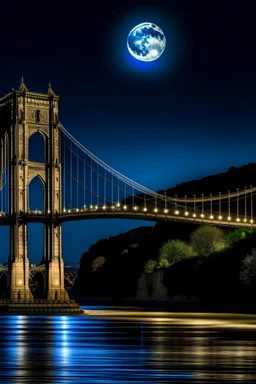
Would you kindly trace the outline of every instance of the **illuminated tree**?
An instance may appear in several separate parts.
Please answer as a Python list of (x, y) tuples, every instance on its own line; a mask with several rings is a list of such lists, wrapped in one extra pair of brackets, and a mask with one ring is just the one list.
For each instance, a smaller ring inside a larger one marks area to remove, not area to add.
[(102, 268), (105, 263), (106, 259), (104, 258), (106, 257), (101, 256), (97, 257), (97, 258), (93, 260), (92, 265), (92, 272), (96, 272), (98, 269)]
[(253, 233), (255, 233), (255, 230), (246, 228), (240, 228), (238, 229), (237, 229), (228, 234), (226, 239), (227, 243), (231, 246), (244, 239)]
[(144, 267), (144, 271), (146, 274), (153, 273), (157, 265), (157, 262), (154, 260), (149, 260), (145, 263)]
[(190, 239), (192, 248), (196, 254), (200, 256), (204, 256), (206, 257), (213, 253), (221, 250), (225, 248), (226, 244), (224, 239), (224, 235), (222, 230), (218, 228), (213, 226), (205, 225), (198, 228), (191, 234)]
[(163, 268), (168, 268), (177, 262), (183, 259), (190, 257), (194, 255), (194, 253), (191, 246), (188, 245), (184, 242), (180, 240), (169, 240), (169, 241), (163, 244), (160, 250), (160, 252), (158, 260), (158, 267)]
[(255, 247), (252, 251), (251, 255), (247, 255), (243, 261), (243, 263), (240, 274), (240, 279), (243, 283), (256, 287), (256, 250)]

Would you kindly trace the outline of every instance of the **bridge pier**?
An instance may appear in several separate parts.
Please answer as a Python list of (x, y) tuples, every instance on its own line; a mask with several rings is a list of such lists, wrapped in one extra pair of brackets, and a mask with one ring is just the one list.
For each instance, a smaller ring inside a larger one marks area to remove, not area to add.
[[(58, 98), (49, 84), (48, 94), (29, 92), (22, 78), (19, 90), (15, 90), (0, 99), (0, 145), (1, 149), (0, 170), (3, 170), (3, 166), (8, 167), (8, 187), (9, 191), (8, 204), (8, 211), (10, 219), (10, 241), (9, 272), (9, 299), (4, 301), (0, 302), (0, 311), (4, 304), (8, 308), (7, 312), (13, 309), (18, 313), (27, 312), (37, 312), (50, 311), (60, 313), (81, 313), (80, 307), (69, 298), (64, 286), (64, 262), (62, 256), (62, 230), (61, 225), (54, 224), (54, 215), (62, 210), (61, 150), (60, 133), (58, 122)], [(28, 193), (29, 185), (34, 177), (39, 177), (44, 185), (44, 211), (47, 216), (44, 222), (45, 226), (44, 247), (44, 258), (46, 277), (44, 299), (34, 299), (29, 287), (29, 275), (28, 240), (26, 216), (29, 210), (29, 198)], [(45, 146), (45, 157), (44, 162), (35, 162), (29, 160), (29, 139), (36, 131), (43, 135)]]
[(9, 287), (11, 299), (22, 299), (33, 300), (33, 296), (29, 288), (29, 262), (27, 254), (27, 225), (15, 223), (15, 224), (11, 226), (10, 237), (10, 256), (9, 263), (10, 287)]

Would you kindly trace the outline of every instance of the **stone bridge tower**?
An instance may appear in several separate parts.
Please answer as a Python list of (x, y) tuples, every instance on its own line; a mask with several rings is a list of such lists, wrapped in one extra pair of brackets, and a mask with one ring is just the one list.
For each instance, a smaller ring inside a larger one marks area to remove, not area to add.
[[(46, 274), (45, 291), (45, 298), (52, 300), (68, 300), (68, 295), (64, 288), (64, 265), (62, 255), (62, 227), (54, 222), (54, 215), (62, 210), (62, 196), (60, 134), (58, 124), (58, 98), (53, 91), (50, 84), (47, 94), (29, 92), (22, 78), (19, 90), (15, 90), (0, 99), (0, 130), (1, 146), (4, 154), (1, 158), (1, 167), (5, 166), (2, 158), (7, 157), (9, 178), (9, 200), (10, 232), (9, 281), (10, 299), (34, 300), (29, 288), (29, 265), (27, 241), (28, 237), (27, 227), (28, 217), (28, 194), (29, 184), (33, 178), (37, 176), (42, 180), (44, 187), (44, 215), (41, 219), (44, 223), (44, 261)], [(44, 138), (45, 159), (43, 163), (29, 161), (29, 139), (35, 132), (39, 132)], [(7, 154), (3, 151), (5, 147)]]

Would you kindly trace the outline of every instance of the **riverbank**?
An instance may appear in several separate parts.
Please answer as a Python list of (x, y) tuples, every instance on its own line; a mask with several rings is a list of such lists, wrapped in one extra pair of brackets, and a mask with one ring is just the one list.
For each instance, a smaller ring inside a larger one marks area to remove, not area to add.
[(228, 303), (211, 303), (191, 301), (178, 301), (164, 300), (160, 301), (154, 300), (137, 300), (129, 298), (125, 299), (107, 298), (101, 298), (97, 299), (93, 298), (81, 298), (76, 300), (77, 303), (84, 308), (90, 309), (94, 308), (109, 309), (121, 308), (125, 311), (132, 309), (140, 310), (141, 312), (146, 311), (152, 312), (157, 311), (185, 313), (211, 313), (215, 314), (217, 313), (224, 314), (222, 313), (233, 314), (247, 314), (256, 315), (256, 304), (246, 304), (238, 303), (240, 304)]

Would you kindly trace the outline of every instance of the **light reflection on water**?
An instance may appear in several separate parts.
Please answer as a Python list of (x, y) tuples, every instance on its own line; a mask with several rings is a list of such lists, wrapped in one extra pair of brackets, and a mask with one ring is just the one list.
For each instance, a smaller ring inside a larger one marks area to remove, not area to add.
[(256, 382), (256, 329), (236, 328), (228, 328), (214, 325), (206, 327), (200, 319), (192, 324), (183, 322), (150, 321), (132, 321), (126, 318), (122, 319), (116, 319), (88, 316), (0, 316), (0, 383), (56, 383), (60, 384), (75, 383), (159, 383), (213, 383)]

